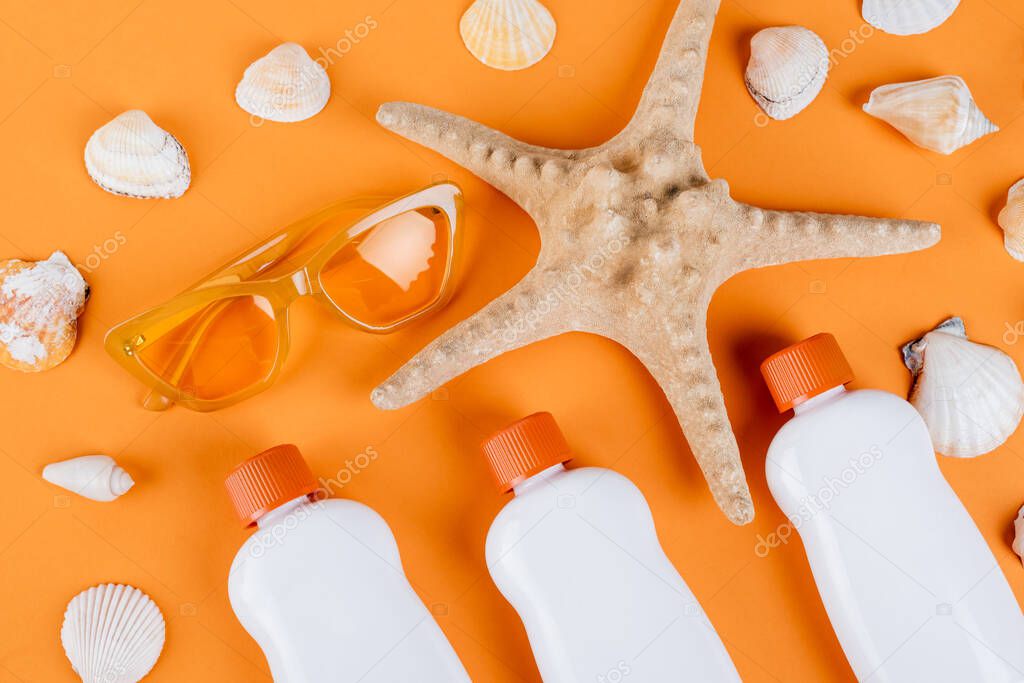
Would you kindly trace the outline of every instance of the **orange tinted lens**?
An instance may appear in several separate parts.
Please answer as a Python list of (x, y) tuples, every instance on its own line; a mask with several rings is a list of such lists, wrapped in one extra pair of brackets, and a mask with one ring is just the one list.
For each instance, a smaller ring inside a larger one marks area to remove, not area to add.
[[(265, 298), (256, 296), (240, 296), (213, 302), (190, 314), (185, 320), (159, 336), (146, 339), (136, 350), (136, 355), (151, 372), (188, 396), (203, 400), (219, 400), (233, 395), (252, 386), (267, 377), (273, 368), (278, 350), (278, 337), (273, 308)], [(151, 337), (152, 332), (142, 336)]]
[(355, 319), (374, 326), (388, 326), (424, 309), (439, 300), (447, 267), (449, 244), (449, 224), (445, 213), (435, 208), (423, 208), (405, 212), (384, 221), (365, 231), (338, 251), (327, 263), (320, 276), (320, 283), (328, 297), (340, 308)]

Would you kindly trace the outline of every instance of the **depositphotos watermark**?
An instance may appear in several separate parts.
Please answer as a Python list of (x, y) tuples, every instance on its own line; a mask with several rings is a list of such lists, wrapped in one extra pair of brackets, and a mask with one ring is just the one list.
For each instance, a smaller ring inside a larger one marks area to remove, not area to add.
[(85, 258), (83, 263), (75, 264), (79, 269), (87, 274), (92, 273), (111, 257), (123, 246), (128, 242), (127, 238), (122, 231), (118, 230), (110, 237), (97, 244), (93, 245), (92, 251)]

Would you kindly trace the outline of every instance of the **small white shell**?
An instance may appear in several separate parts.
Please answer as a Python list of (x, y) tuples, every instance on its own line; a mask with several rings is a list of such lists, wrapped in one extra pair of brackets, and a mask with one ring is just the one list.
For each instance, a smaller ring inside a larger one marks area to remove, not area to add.
[(1024, 383), (1013, 360), (999, 349), (969, 341), (960, 318), (951, 318), (920, 339), (903, 346), (904, 361), (916, 378), (909, 399), (924, 419), (937, 452), (953, 457), (974, 457), (991, 451), (1003, 444), (1016, 430), (1024, 413)]
[(830, 57), (825, 43), (814, 32), (799, 26), (764, 28), (751, 39), (751, 57), (746, 70), (745, 80), (748, 91), (766, 113), (774, 119), (783, 120), (790, 118), (804, 109), (817, 97), (824, 85), (830, 66)]
[(134, 484), (132, 477), (107, 455), (88, 455), (46, 465), (42, 473), (43, 479), (79, 495), (100, 502), (110, 502), (127, 492)]
[(1024, 561), (1024, 507), (1022, 505), (1014, 522), (1014, 540), (1012, 544), (1012, 548), (1017, 555), (1021, 557), (1023, 563)]
[(75, 671), (84, 683), (135, 683), (147, 675), (155, 664), (163, 648), (165, 637), (165, 622), (159, 609), (147, 595), (136, 588), (124, 585), (106, 584), (87, 589), (71, 600), (66, 609), (60, 635), (65, 652)]
[(476, 0), (465, 13), (460, 22), (460, 33), (467, 48), (480, 62), (495, 69), (506, 70), (517, 70), (526, 68), (540, 61), (552, 48), (557, 30), (556, 23), (549, 10), (537, 0)]
[(948, 155), (984, 136), (999, 130), (979, 109), (966, 83), (959, 76), (943, 76), (931, 79), (882, 86), (874, 90), (863, 108), (865, 112), (890, 124), (920, 147)]
[(254, 116), (275, 122), (296, 122), (310, 118), (322, 110), (329, 100), (331, 91), (330, 81), (324, 68), (310, 57), (302, 46), (289, 42), (280, 45), (247, 67), (235, 93), (236, 101), (242, 109)]
[(1008, 192), (1007, 204), (998, 217), (998, 222), (1004, 233), (1004, 245), (1007, 252), (1015, 259), (1019, 261), (1024, 261), (1024, 178), (1012, 186)]
[(958, 7), (960, 0), (864, 0), (861, 13), (866, 21), (873, 26), (893, 35), (912, 35), (925, 33), (937, 27), (946, 21)]
[(189, 187), (191, 176), (187, 153), (176, 138), (155, 124), (144, 111), (131, 110), (121, 114), (95, 132), (85, 146), (85, 165), (92, 180), (103, 189), (114, 194), (138, 198), (173, 198), (181, 196)]

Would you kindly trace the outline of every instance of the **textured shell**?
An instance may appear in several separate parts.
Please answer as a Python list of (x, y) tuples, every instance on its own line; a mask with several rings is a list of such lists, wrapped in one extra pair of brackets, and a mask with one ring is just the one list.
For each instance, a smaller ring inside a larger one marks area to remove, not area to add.
[(77, 338), (77, 318), (82, 313), (90, 289), (81, 274), (62, 252), (56, 251), (46, 261), (28, 262), (15, 259), (0, 261), (0, 365), (24, 372), (37, 372), (52, 368), (64, 361), (72, 351)]
[(746, 70), (745, 81), (750, 94), (771, 118), (782, 120), (790, 118), (804, 109), (817, 97), (825, 83), (830, 65), (830, 57), (825, 43), (814, 32), (798, 26), (768, 28), (758, 32), (751, 40), (751, 57)]
[(1021, 557), (1023, 563), (1024, 561), (1024, 507), (1022, 505), (1014, 522), (1014, 540), (1012, 544), (1012, 548), (1017, 555)]
[(517, 70), (526, 68), (538, 62), (551, 50), (556, 34), (556, 23), (549, 10), (536, 0), (476, 0), (463, 16), (460, 23), (460, 32), (467, 49), (483, 64), (501, 70)]
[(126, 492), (135, 484), (130, 475), (108, 455), (88, 455), (49, 464), (45, 467), (42, 473), (43, 479), (81, 496), (100, 502), (111, 502)]
[(998, 216), (998, 222), (1004, 233), (1004, 245), (1007, 252), (1015, 259), (1019, 261), (1024, 261), (1024, 178), (1012, 186), (1008, 192), (1007, 204)]
[(960, 4), (960, 0), (863, 0), (862, 13), (865, 20), (873, 26), (893, 35), (912, 35), (925, 33), (944, 23), (954, 12)]
[(296, 122), (310, 118), (322, 110), (329, 100), (331, 91), (330, 81), (324, 68), (310, 57), (302, 46), (295, 43), (283, 43), (247, 67), (235, 93), (236, 101), (242, 109), (254, 116), (277, 122)]
[(85, 165), (92, 180), (103, 189), (114, 194), (138, 198), (173, 198), (181, 196), (189, 187), (191, 176), (187, 154), (178, 140), (155, 124), (144, 111), (132, 110), (121, 114), (95, 132), (85, 146)]
[(909, 400), (923, 417), (937, 452), (954, 457), (974, 457), (991, 451), (1003, 444), (1017, 428), (1024, 413), (1024, 383), (1013, 360), (999, 349), (969, 341), (958, 318), (952, 320), (904, 347), (905, 362), (912, 372), (916, 372), (916, 379)]
[(71, 600), (66, 609), (60, 635), (65, 652), (75, 671), (84, 683), (135, 683), (147, 675), (155, 664), (163, 648), (165, 637), (165, 624), (161, 612), (151, 599), (138, 589), (126, 585), (105, 584), (88, 589)]
[(865, 112), (890, 124), (919, 146), (944, 154), (950, 154), (984, 136), (999, 130), (978, 108), (966, 83), (959, 76), (943, 76), (926, 80), (882, 86), (873, 91), (868, 102), (864, 106)]

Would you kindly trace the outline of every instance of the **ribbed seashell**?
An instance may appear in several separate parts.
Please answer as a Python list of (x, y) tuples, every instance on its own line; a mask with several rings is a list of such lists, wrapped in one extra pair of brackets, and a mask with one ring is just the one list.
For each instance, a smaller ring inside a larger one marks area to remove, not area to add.
[(1024, 507), (1022, 505), (1014, 522), (1014, 540), (1012, 544), (1012, 548), (1017, 555), (1021, 557), (1023, 563), (1024, 561)]
[(137, 198), (173, 198), (181, 196), (189, 186), (191, 178), (189, 161), (184, 148), (175, 137), (155, 124), (144, 111), (130, 110), (119, 115), (96, 131), (87, 142), (85, 149), (85, 165), (92, 180), (103, 189), (114, 194)]
[(460, 20), (460, 33), (467, 48), (480, 62), (495, 69), (506, 70), (517, 70), (526, 68), (540, 61), (551, 50), (557, 30), (556, 23), (549, 10), (537, 0), (475, 0)]
[(896, 35), (912, 35), (925, 33), (944, 23), (954, 12), (960, 4), (960, 0), (863, 0), (862, 15), (869, 24), (888, 33)]
[(922, 338), (909, 343), (903, 347), (904, 362), (916, 377), (909, 399), (925, 421), (937, 452), (953, 457), (974, 457), (992, 451), (1006, 441), (1017, 428), (1024, 413), (1024, 383), (1014, 361), (999, 349), (969, 341), (961, 318), (951, 318)]
[(90, 290), (81, 274), (62, 252), (56, 251), (46, 261), (30, 262), (13, 259), (0, 262), (0, 365), (24, 372), (37, 372), (52, 368), (64, 361), (72, 351), (77, 338), (77, 319), (82, 312)]
[(236, 88), (235, 98), (241, 108), (255, 117), (278, 122), (296, 122), (310, 118), (322, 110), (329, 100), (331, 91), (330, 81), (324, 68), (310, 57), (304, 48), (296, 43), (288, 42), (278, 46), (246, 68), (243, 77)]
[(111, 502), (132, 488), (134, 482), (130, 475), (108, 455), (87, 455), (49, 464), (43, 469), (42, 478), (47, 481), (79, 495), (100, 502)]
[(979, 109), (966, 83), (959, 76), (943, 76), (931, 79), (882, 86), (874, 90), (863, 108), (865, 112), (890, 124), (920, 147), (948, 155), (984, 136), (999, 130)]
[(998, 216), (998, 222), (1004, 233), (1004, 245), (1007, 252), (1015, 259), (1019, 261), (1024, 261), (1024, 178), (1012, 186), (1008, 192), (1007, 203)]
[(162, 651), (165, 639), (165, 624), (162, 614), (151, 598), (137, 588), (124, 585), (104, 584), (87, 589), (71, 600), (66, 609), (60, 635), (65, 652), (75, 671), (84, 683), (136, 683), (150, 672)]
[(825, 83), (830, 66), (830, 57), (825, 43), (814, 32), (799, 26), (764, 28), (751, 39), (751, 57), (746, 70), (745, 81), (749, 92), (766, 114), (774, 119), (783, 120), (790, 118), (804, 109), (817, 97)]

